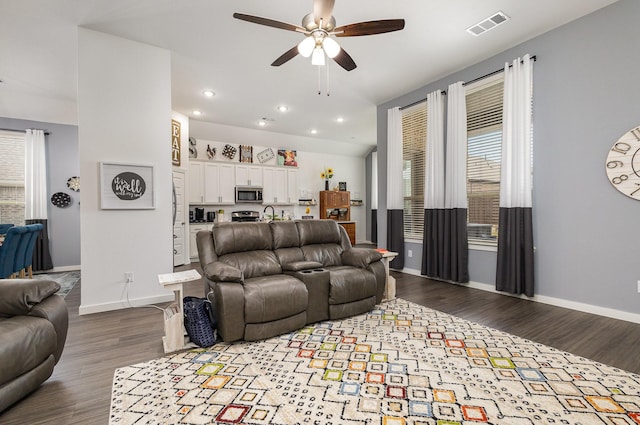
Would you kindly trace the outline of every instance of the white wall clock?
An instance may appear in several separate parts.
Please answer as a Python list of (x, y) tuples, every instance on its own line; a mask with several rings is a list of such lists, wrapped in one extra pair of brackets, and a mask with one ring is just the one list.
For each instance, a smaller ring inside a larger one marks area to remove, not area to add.
[(640, 200), (640, 125), (630, 130), (621, 137), (614, 144), (609, 151), (606, 163), (606, 171), (608, 179), (615, 188), (623, 194), (636, 200)]

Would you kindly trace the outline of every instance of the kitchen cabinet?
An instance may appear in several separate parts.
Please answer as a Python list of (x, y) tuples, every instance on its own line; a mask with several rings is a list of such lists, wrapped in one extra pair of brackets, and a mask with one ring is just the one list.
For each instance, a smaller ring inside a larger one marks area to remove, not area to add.
[(356, 223), (354, 222), (338, 222), (339, 225), (343, 227), (346, 231), (350, 241), (352, 245), (355, 245), (356, 241)]
[(189, 237), (189, 255), (191, 260), (198, 260), (198, 253), (196, 241), (196, 235), (198, 231), (205, 230), (210, 230), (213, 224), (195, 224), (191, 223), (189, 227), (190, 228)]
[(287, 171), (283, 168), (263, 168), (263, 204), (284, 205), (289, 204), (287, 193)]
[(188, 198), (189, 204), (202, 204), (204, 201), (204, 163), (202, 162), (190, 161), (189, 166), (188, 178), (189, 182), (188, 187)]
[(235, 168), (235, 186), (263, 187), (263, 171), (262, 167), (258, 166), (236, 165)]
[(299, 199), (298, 188), (298, 169), (287, 169), (287, 196), (289, 204), (297, 204)]
[(235, 202), (235, 172), (233, 164), (199, 162), (191, 160), (189, 168), (189, 204), (196, 205), (202, 205), (206, 204), (213, 205), (233, 205)]
[(204, 172), (204, 204), (235, 204), (235, 174), (234, 165), (229, 164), (205, 163)]

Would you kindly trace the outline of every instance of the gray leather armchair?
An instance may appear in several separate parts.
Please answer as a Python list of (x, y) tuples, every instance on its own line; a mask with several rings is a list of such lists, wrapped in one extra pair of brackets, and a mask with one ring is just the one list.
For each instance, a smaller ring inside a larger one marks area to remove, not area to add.
[(51, 376), (54, 366), (60, 359), (66, 339), (68, 328), (68, 310), (63, 298), (55, 294), (61, 287), (54, 281), (20, 279), (0, 280), (0, 365), (0, 412), (29, 394)]

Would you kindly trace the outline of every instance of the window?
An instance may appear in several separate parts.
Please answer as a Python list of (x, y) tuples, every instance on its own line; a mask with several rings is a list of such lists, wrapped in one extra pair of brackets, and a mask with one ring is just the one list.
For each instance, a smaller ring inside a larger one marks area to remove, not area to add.
[(417, 105), (402, 111), (403, 155), (403, 178), (404, 200), (403, 216), (404, 222), (404, 238), (409, 239), (422, 239), (424, 222), (424, 175), (427, 119), (427, 105), (425, 101)]
[(467, 87), (466, 103), (467, 107), (467, 130), (468, 144), (467, 167), (468, 223), (467, 229), (469, 242), (473, 244), (486, 244), (493, 245), (497, 244), (499, 209), (501, 154), (503, 103), (503, 73), (496, 76), (487, 78)]
[(24, 133), (18, 132), (10, 132), (0, 131), (0, 223), (12, 223), (18, 225), (24, 224), (25, 211), (24, 204)]

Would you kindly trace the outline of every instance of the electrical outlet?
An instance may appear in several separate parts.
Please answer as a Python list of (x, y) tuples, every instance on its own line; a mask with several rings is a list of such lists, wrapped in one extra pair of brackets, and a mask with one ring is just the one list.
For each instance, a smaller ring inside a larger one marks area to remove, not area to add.
[(125, 282), (128, 283), (133, 283), (134, 281), (134, 272), (125, 272)]
[(408, 250), (407, 254), (409, 258), (412, 258), (412, 250)]

